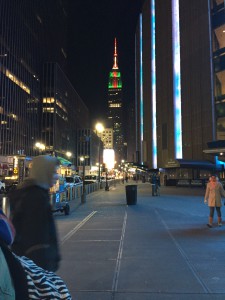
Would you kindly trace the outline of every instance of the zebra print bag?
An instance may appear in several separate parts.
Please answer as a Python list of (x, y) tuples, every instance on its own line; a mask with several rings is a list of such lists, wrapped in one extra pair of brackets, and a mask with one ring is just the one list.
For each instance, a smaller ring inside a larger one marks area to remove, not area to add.
[(29, 299), (48, 300), (46, 299), (57, 300), (73, 300), (65, 284), (61, 278), (54, 273), (43, 269), (39, 267), (31, 260), (25, 257), (24, 256), (20, 257), (14, 254), (15, 258), (19, 261), (23, 268), (26, 274), (28, 290)]

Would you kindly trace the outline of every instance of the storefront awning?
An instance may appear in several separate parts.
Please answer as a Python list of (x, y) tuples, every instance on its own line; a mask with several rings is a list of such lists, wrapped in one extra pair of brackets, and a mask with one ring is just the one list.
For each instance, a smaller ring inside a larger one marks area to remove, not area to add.
[(208, 169), (216, 169), (216, 165), (213, 163), (209, 161), (199, 160), (191, 160), (177, 159), (180, 168), (191, 168)]
[(59, 163), (63, 166), (67, 166), (67, 167), (72, 165), (72, 162), (69, 161), (64, 158), (57, 156), (57, 159), (61, 162)]
[(225, 148), (215, 148), (211, 149), (207, 149), (202, 151), (207, 154), (211, 154), (215, 156), (219, 156), (220, 155), (225, 154)]

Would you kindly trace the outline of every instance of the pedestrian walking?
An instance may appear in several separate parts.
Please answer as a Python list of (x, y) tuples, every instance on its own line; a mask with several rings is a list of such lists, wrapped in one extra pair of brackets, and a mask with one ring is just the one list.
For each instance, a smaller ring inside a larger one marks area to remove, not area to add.
[(221, 197), (225, 197), (225, 192), (222, 185), (219, 181), (216, 175), (211, 175), (209, 182), (207, 184), (204, 200), (204, 204), (208, 204), (209, 208), (209, 220), (207, 224), (208, 228), (212, 228), (213, 224), (214, 211), (216, 209), (218, 220), (218, 226), (222, 226), (221, 208), (222, 204)]
[(12, 222), (16, 230), (16, 236), (12, 248), (13, 252), (20, 256), (25, 256), (34, 261), (37, 265), (46, 270), (55, 272), (58, 268), (60, 259), (56, 228), (52, 213), (49, 194), (49, 188), (55, 184), (58, 178), (57, 170), (58, 166), (58, 158), (45, 155), (34, 157), (29, 177), (11, 193), (9, 195), (11, 210), (11, 216)]

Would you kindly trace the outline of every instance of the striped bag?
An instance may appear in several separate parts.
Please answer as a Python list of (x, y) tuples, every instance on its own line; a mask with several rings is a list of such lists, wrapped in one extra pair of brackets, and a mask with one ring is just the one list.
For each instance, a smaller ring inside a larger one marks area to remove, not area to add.
[(48, 300), (46, 299), (57, 300), (73, 300), (65, 284), (61, 278), (54, 273), (43, 269), (39, 267), (31, 260), (25, 257), (24, 256), (20, 257), (14, 254), (15, 258), (19, 261), (23, 268), (26, 274), (27, 281), (28, 287), (28, 291), (29, 299), (41, 299)]

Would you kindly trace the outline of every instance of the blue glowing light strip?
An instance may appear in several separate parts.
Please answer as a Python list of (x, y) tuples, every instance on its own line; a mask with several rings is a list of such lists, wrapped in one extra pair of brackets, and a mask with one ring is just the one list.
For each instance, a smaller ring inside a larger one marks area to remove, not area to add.
[(175, 158), (181, 158), (183, 157), (182, 148), (182, 126), (181, 103), (181, 86), (180, 63), (180, 39), (179, 16), (179, 0), (172, 0), (172, 24), (173, 46), (173, 87), (174, 109), (174, 126), (175, 148)]
[(156, 119), (156, 73), (155, 44), (155, 0), (151, 0), (151, 61), (152, 85), (152, 135), (152, 156), (153, 168), (157, 169), (157, 140)]
[(142, 30), (142, 14), (140, 14), (140, 20), (139, 18), (140, 26), (140, 129), (141, 147), (141, 162), (143, 159), (143, 63), (142, 59), (143, 59), (142, 55), (143, 49)]

